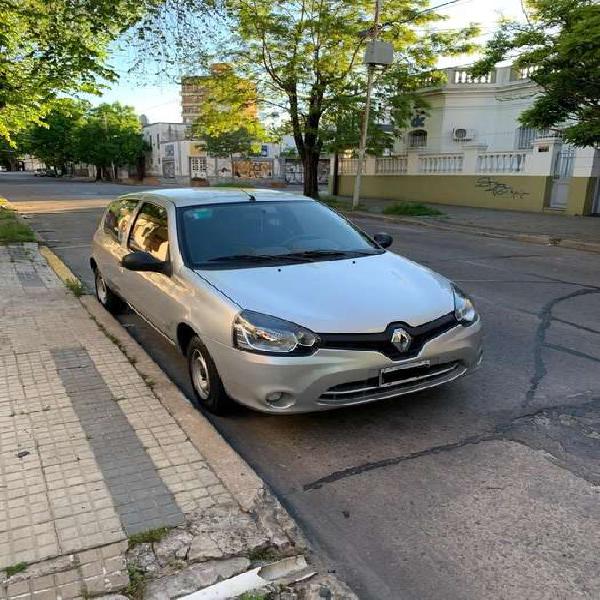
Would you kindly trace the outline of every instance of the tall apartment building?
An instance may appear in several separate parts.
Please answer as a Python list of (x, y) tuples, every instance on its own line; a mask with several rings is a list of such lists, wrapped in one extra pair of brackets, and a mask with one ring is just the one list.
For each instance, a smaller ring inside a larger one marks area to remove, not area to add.
[[(209, 74), (188, 76), (182, 78), (180, 91), (182, 108), (182, 121), (186, 126), (191, 127), (200, 114), (200, 107), (205, 100), (208, 92), (207, 88), (207, 84), (216, 74), (220, 74), (233, 68), (227, 63), (216, 63), (211, 66)], [(258, 111), (256, 103), (254, 102), (246, 110), (250, 111), (253, 116), (256, 116)], [(251, 86), (254, 91), (255, 89), (253, 85), (248, 79), (239, 78), (240, 85)]]

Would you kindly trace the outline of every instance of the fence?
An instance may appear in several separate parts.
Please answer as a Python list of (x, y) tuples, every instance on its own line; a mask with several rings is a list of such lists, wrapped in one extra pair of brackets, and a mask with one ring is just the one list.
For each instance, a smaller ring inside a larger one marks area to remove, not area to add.
[(453, 173), (462, 172), (463, 168), (463, 153), (442, 153), (444, 154), (422, 155), (419, 158), (419, 172), (426, 173)]
[(479, 154), (477, 162), (477, 171), (481, 173), (519, 173), (525, 171), (525, 167), (527, 152), (511, 152), (488, 152)]
[(399, 174), (407, 172), (407, 156), (396, 156), (390, 157), (376, 158), (375, 167), (375, 173), (380, 174)]

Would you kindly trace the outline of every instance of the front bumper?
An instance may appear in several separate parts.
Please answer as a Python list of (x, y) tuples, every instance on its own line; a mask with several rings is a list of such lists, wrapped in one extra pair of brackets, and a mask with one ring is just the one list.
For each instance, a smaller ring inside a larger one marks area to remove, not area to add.
[[(481, 324), (479, 320), (468, 327), (459, 325), (426, 343), (418, 355), (409, 359), (395, 361), (376, 351), (320, 349), (313, 355), (292, 357), (267, 356), (245, 352), (212, 340), (203, 340), (215, 362), (227, 393), (238, 402), (260, 411), (272, 413), (301, 413), (366, 403), (422, 390), (449, 382), (467, 373), (479, 365), (482, 356), (481, 343), (482, 337)], [(280, 408), (266, 402), (267, 395), (275, 393), (284, 394)], [(394, 369), (382, 379), (381, 370)]]

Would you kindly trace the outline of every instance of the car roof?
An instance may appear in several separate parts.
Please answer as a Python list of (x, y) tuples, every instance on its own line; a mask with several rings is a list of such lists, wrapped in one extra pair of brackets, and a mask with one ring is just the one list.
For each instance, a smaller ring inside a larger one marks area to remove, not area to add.
[(177, 207), (181, 207), (197, 205), (248, 202), (252, 200), (251, 196), (258, 202), (311, 200), (311, 198), (297, 194), (266, 189), (242, 188), (173, 188), (169, 189), (159, 189), (129, 194), (123, 197), (132, 196), (142, 199), (156, 199), (170, 202)]

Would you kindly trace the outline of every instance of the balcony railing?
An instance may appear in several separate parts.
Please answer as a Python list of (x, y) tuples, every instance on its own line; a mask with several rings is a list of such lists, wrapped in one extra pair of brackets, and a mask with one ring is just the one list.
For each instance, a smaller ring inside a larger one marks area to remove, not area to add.
[(401, 174), (407, 172), (407, 156), (395, 156), (393, 157), (389, 157), (377, 158), (375, 164), (375, 174)]
[(419, 172), (424, 173), (453, 173), (462, 172), (463, 168), (463, 153), (443, 153), (439, 154), (423, 155), (419, 156)]
[(527, 153), (525, 152), (512, 151), (508, 152), (488, 152), (479, 154), (477, 162), (477, 171), (481, 173), (519, 173), (524, 171)]

